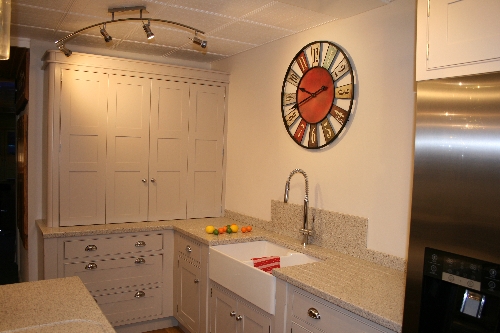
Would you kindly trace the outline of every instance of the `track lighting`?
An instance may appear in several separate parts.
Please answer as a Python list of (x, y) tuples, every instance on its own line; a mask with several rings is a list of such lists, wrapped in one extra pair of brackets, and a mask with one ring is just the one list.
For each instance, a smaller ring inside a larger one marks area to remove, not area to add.
[[(112, 14), (112, 18), (110, 21), (106, 21), (94, 24), (75, 31), (55, 42), (60, 51), (69, 57), (72, 52), (63, 45), (68, 41), (82, 32), (95, 27), (100, 27), (100, 32), (106, 42), (112, 41), (112, 38), (106, 30), (106, 24), (109, 24), (117, 22), (134, 21), (132, 20), (142, 21), (142, 26), (148, 39), (154, 38), (154, 34), (151, 30), (150, 23), (151, 21), (165, 23), (178, 26), (184, 29), (188, 29), (194, 31), (195, 35), (191, 40), (196, 44), (203, 48), (207, 48), (207, 42), (196, 35), (199, 33), (204, 35), (204, 32), (193, 27), (180, 23), (172, 21), (152, 18), (142, 18), (142, 12), (146, 10), (146, 6), (134, 6), (130, 7), (125, 7), (109, 8), (107, 12)], [(132, 17), (115, 20), (114, 15), (115, 12), (125, 12), (127, 11), (139, 11), (140, 13), (139, 17), (137, 18)], [(143, 22), (147, 19), (147, 23)]]
[(58, 47), (61, 52), (63, 52), (66, 57), (67, 57), (71, 56), (72, 52), (72, 51), (68, 49), (62, 44), (63, 45), (59, 45), (59, 47)]
[(103, 36), (106, 43), (110, 42), (112, 41), (112, 37), (110, 36), (106, 30), (106, 24), (104, 24), (102, 28), (100, 30), (101, 35)]
[(154, 38), (154, 34), (151, 30), (150, 26), (150, 22), (149, 19), (147, 24), (143, 24), (143, 28), (146, 34), (147, 38), (147, 39), (151, 39)]
[(207, 46), (207, 41), (205, 40), (203, 40), (196, 35), (192, 38), (193, 43), (199, 45), (203, 48), (206, 48)]

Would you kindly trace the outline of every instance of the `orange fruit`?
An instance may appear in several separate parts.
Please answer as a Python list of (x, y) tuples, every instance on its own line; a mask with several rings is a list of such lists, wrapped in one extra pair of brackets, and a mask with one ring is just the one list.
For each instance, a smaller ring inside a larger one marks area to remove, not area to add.
[(227, 226), (223, 226), (225, 227), (222, 227), (224, 232), (228, 231), (227, 230)]
[(250, 232), (252, 230), (252, 226), (247, 226), (247, 232)]
[(223, 234), (225, 232), (224, 227), (223, 229), (222, 227), (218, 229), (219, 234)]
[(242, 233), (246, 233), (247, 232), (247, 228), (246, 227), (242, 227), (241, 229)]

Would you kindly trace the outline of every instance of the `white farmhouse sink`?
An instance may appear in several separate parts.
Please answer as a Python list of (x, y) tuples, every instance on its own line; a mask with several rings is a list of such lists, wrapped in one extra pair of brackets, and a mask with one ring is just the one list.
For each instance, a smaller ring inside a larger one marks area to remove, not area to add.
[(280, 256), (280, 266), (282, 267), (305, 264), (320, 261), (319, 259), (291, 250), (267, 241), (256, 241), (252, 242), (211, 246), (209, 252), (209, 278), (271, 314), (275, 314), (276, 278), (272, 275), (254, 267), (251, 258), (256, 258), (270, 256)]

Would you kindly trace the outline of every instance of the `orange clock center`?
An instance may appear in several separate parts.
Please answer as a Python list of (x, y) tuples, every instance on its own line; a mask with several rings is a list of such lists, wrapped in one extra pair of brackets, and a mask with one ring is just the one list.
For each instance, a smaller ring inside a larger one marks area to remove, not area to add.
[(305, 72), (299, 84), (297, 91), (297, 97), (298, 109), (301, 116), (307, 123), (315, 124), (323, 120), (329, 112), (334, 99), (334, 81), (329, 71), (322, 67), (313, 67)]

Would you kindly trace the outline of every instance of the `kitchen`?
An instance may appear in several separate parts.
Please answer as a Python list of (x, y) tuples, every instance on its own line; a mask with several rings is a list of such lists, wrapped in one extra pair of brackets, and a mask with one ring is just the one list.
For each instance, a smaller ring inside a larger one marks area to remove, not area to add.
[[(397, 0), (379, 8), (293, 35), (212, 64), (211, 69), (230, 73), (227, 132), (227, 157), (224, 209), (265, 221), (271, 221), (271, 200), (282, 200), (284, 183), (290, 171), (298, 167), (308, 171), (310, 186), (310, 207), (368, 218), (367, 248), (375, 252), (383, 253), (405, 260), (407, 251), (410, 215), (414, 128), (415, 80), (415, 25), (416, 5), (414, 1)], [(296, 145), (285, 132), (279, 112), (280, 102), (279, 94), (287, 66), (294, 55), (302, 46), (314, 40), (330, 40), (342, 46), (351, 58), (356, 77), (357, 90), (352, 114), (341, 136), (328, 148), (317, 151), (306, 150)], [(30, 248), (21, 252), (21, 274), (23, 282), (38, 280), (39, 252), (36, 239), (37, 228), (34, 221), (45, 217), (44, 190), (46, 183), (44, 170), (40, 167), (45, 146), (43, 108), (43, 72), (39, 61), (47, 49), (54, 48), (50, 43), (30, 40), (31, 53), (29, 147), (30, 165), (28, 182), (35, 185), (28, 191)], [(291, 185), (290, 202), (300, 204), (304, 195), (302, 181), (294, 178)], [(97, 49), (87, 53), (99, 53)]]

